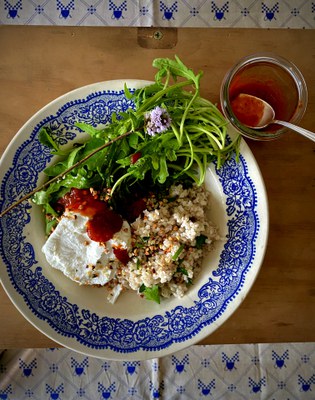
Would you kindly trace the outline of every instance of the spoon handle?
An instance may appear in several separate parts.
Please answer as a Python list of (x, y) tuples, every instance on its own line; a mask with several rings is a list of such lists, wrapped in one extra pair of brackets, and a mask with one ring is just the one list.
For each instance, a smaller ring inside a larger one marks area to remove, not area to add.
[(285, 126), (286, 127), (290, 129), (299, 133), (309, 139), (315, 142), (315, 133), (298, 126), (295, 125), (285, 121), (274, 120), (273, 123), (274, 123)]

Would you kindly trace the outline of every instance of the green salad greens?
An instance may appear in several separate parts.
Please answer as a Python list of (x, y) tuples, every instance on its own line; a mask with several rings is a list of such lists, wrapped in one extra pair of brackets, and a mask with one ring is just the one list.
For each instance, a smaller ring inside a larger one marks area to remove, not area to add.
[[(61, 156), (61, 160), (44, 171), (50, 179), (62, 174), (62, 178), (55, 181), (33, 195), (33, 200), (36, 204), (41, 205), (49, 216), (48, 223), (48, 232), (55, 221), (54, 219), (58, 214), (54, 206), (57, 200), (72, 188), (91, 188), (102, 191), (110, 188), (113, 206), (134, 189), (149, 182), (153, 185), (162, 186), (178, 180), (188, 180), (200, 185), (204, 182), (207, 165), (214, 160), (219, 168), (233, 152), (238, 152), (239, 138), (231, 142), (227, 140), (227, 122), (215, 105), (200, 96), (200, 83), (202, 72), (196, 74), (182, 63), (175, 55), (175, 59), (159, 58), (152, 61), (157, 70), (154, 83), (132, 92), (125, 86), (125, 96), (134, 102), (135, 107), (117, 115), (113, 113), (111, 122), (101, 129), (77, 121), (76, 126), (89, 135), (89, 140), (82, 144), (75, 143), (71, 149), (66, 151), (55, 142), (48, 128), (43, 128), (39, 136), (41, 143), (50, 147), (52, 154)], [(121, 139), (104, 148), (105, 144), (122, 135)]]

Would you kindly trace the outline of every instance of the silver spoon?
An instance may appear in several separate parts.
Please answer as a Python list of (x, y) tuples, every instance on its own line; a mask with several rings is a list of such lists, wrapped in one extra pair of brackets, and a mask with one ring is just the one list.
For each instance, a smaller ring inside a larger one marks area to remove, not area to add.
[[(247, 124), (241, 120), (242, 123), (250, 128), (255, 129), (261, 129), (266, 127), (271, 124), (279, 124), (299, 133), (309, 139), (315, 142), (315, 133), (307, 130), (303, 128), (288, 122), (275, 119), (275, 112), (271, 105), (265, 101), (255, 96), (251, 95), (240, 93), (235, 100), (240, 104), (245, 107), (249, 103), (254, 105), (253, 112), (258, 112), (254, 110), (259, 110), (259, 117), (256, 122), (254, 126)], [(248, 112), (251, 112), (250, 108), (248, 108)]]

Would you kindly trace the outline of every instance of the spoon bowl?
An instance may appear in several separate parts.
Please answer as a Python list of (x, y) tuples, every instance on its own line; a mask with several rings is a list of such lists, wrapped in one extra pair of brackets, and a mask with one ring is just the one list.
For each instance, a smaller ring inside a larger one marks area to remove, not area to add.
[(284, 126), (298, 133), (315, 142), (315, 133), (293, 124), (286, 121), (282, 121), (275, 118), (275, 112), (272, 106), (262, 99), (255, 96), (243, 93), (241, 93), (231, 102), (231, 106), (235, 115), (242, 124), (252, 129), (261, 129), (265, 128), (269, 125), (276, 124)]

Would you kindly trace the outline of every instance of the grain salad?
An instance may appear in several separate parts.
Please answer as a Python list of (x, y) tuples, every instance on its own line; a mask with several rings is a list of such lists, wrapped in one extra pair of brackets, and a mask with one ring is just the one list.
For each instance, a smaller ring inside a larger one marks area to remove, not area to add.
[(193, 185), (189, 188), (184, 188), (181, 183), (170, 187), (168, 196), (158, 201), (153, 194), (147, 201), (147, 209), (143, 212), (143, 216), (137, 218), (131, 225), (131, 249), (129, 253), (130, 261), (120, 269), (117, 275), (119, 281), (125, 287), (141, 292), (146, 288), (158, 287), (160, 296), (167, 298), (171, 296), (182, 297), (193, 282), (200, 269), (204, 254), (210, 249), (212, 243), (219, 238), (216, 227), (208, 220), (207, 215), (209, 200), (209, 195), (204, 186)]

